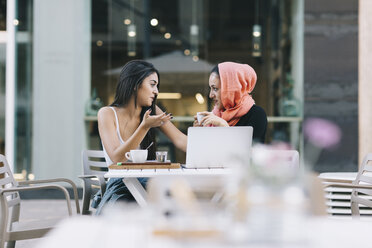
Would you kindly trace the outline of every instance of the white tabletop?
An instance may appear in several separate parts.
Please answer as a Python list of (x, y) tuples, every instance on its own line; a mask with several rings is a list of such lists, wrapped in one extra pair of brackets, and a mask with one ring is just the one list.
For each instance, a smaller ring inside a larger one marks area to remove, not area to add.
[(214, 168), (192, 169), (181, 168), (177, 169), (110, 169), (104, 176), (107, 178), (121, 178), (126, 186), (137, 202), (141, 207), (147, 207), (147, 202), (148, 196), (146, 191), (137, 178), (151, 177), (168, 176), (189, 176), (196, 177), (194, 176), (220, 177), (228, 175), (232, 173), (233, 169), (219, 168)]
[(220, 168), (216, 168), (192, 169), (180, 168), (178, 169), (122, 169), (124, 170), (118, 169), (110, 169), (104, 176), (107, 178), (132, 178), (145, 177), (168, 176), (215, 176), (222, 175), (220, 176), (226, 175), (231, 173), (231, 169)]

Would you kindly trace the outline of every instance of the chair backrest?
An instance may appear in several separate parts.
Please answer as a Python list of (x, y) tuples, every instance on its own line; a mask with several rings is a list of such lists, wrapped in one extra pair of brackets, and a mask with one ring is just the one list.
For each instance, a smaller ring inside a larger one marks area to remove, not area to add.
[[(9, 193), (11, 192), (3, 194), (7, 197), (4, 197), (6, 198), (0, 197), (1, 205), (0, 204), (1, 214), (0, 219), (4, 218), (8, 218), (8, 214), (11, 208), (16, 207), (12, 210), (15, 211), (12, 215), (10, 222), (11, 223), (18, 220), (17, 215), (18, 214), (19, 216), (20, 197), (18, 192), (12, 193)], [(5, 156), (0, 154), (0, 188), (4, 189), (5, 188), (17, 187), (18, 185), (17, 181), (14, 180), (13, 174), (10, 168)], [(8, 221), (3, 222), (1, 221), (0, 223), (4, 223)], [(5, 228), (5, 226), (4, 226), (0, 228)], [(7, 202), (2, 202), (5, 200)], [(7, 208), (5, 208), (6, 206), (7, 204)]]
[(82, 153), (83, 167), (83, 171), (84, 175), (101, 175), (103, 176), (108, 170), (104, 155), (104, 152), (101, 150), (84, 150)]
[[(359, 208), (360, 206), (358, 205), (361, 205), (372, 208), (372, 189), (367, 189), (355, 188), (352, 190), (351, 199), (351, 205), (352, 215), (355, 216), (359, 216), (360, 214)], [(361, 166), (359, 170), (356, 178), (354, 182), (352, 183), (355, 185), (372, 185), (372, 153), (368, 153), (364, 158)]]
[[(15, 180), (12, 172), (7, 161), (5, 156), (0, 154), (0, 188), (6, 188), (17, 187), (18, 185), (17, 181)], [(18, 193), (12, 193), (9, 195), (13, 195), (13, 199), (18, 198), (20, 198), (19, 197)]]

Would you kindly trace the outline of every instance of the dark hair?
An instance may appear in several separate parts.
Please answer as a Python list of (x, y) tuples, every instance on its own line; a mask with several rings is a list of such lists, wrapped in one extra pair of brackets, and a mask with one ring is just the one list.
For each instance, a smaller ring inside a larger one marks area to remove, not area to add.
[[(109, 106), (122, 107), (128, 104), (133, 94), (135, 97), (135, 106), (137, 106), (137, 96), (138, 90), (146, 77), (150, 76), (151, 74), (156, 73), (158, 77), (158, 89), (160, 86), (160, 76), (158, 70), (151, 63), (141, 60), (132, 60), (125, 64), (123, 68), (120, 73), (118, 84), (117, 83), (115, 98), (113, 103)], [(155, 153), (156, 149), (155, 140), (155, 131), (151, 128), (147, 133), (140, 145), (141, 149), (145, 149), (149, 146), (151, 142), (155, 143), (149, 148), (148, 159), (155, 159)], [(151, 109), (151, 115), (155, 115), (156, 111), (155, 109), (156, 95), (151, 107), (143, 107), (140, 116), (140, 121), (142, 121), (144, 113), (149, 109)]]
[(216, 73), (219, 77), (220, 75), (218, 65), (219, 64), (215, 65), (211, 71), (211, 73)]

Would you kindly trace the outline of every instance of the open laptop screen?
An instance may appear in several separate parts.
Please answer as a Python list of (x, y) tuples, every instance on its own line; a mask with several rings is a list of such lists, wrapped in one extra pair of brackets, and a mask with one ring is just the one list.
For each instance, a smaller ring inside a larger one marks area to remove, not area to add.
[(185, 168), (202, 168), (225, 167), (229, 167), (238, 163), (249, 163), (251, 152), (253, 128), (251, 127), (192, 127), (188, 128), (188, 138)]

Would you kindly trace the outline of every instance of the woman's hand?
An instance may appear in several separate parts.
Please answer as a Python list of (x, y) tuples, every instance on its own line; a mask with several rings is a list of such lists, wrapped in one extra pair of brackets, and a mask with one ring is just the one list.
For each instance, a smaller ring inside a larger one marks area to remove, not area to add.
[(201, 127), (201, 126), (198, 121), (197, 119), (197, 115), (195, 115), (194, 118), (193, 127)]
[[(204, 111), (206, 112), (201, 112), (200, 114), (204, 115), (199, 126), (204, 126), (202, 127), (209, 126), (213, 126), (228, 127), (229, 125), (225, 120), (215, 115), (211, 112)], [(196, 121), (197, 123), (197, 120)], [(195, 121), (194, 122), (195, 124)]]
[(145, 112), (141, 125), (145, 126), (144, 127), (149, 129), (154, 127), (158, 127), (162, 125), (166, 122), (170, 120), (172, 117), (171, 113), (167, 114), (164, 111), (164, 113), (157, 115), (150, 115), (151, 111), (151, 109), (150, 109)]

